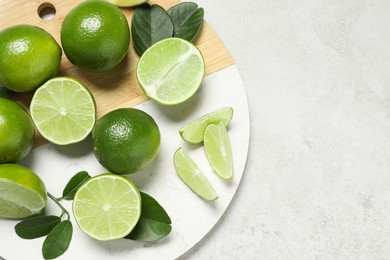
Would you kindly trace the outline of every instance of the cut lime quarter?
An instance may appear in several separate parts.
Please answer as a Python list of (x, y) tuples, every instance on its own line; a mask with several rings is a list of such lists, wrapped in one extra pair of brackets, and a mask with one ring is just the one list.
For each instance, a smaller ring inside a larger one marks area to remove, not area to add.
[(226, 128), (222, 121), (218, 125), (212, 124), (208, 125), (205, 131), (204, 136), (204, 146), (208, 160), (214, 171), (222, 178), (228, 180), (232, 178), (233, 174), (233, 164), (231, 148), (230, 142)]
[(97, 240), (104, 241), (113, 240), (125, 237), (131, 232), (139, 220), (141, 213), (141, 197), (137, 188), (131, 180), (123, 176), (112, 174), (102, 174), (87, 180), (78, 190), (75, 195), (73, 202), (73, 210), (74, 216), (81, 230), (91, 237)]
[(25, 218), (40, 213), (43, 209), (45, 207), (47, 198), (45, 185), (39, 177), (34, 172), (27, 168), (16, 164), (0, 164), (0, 217), (11, 218)]
[(216, 124), (221, 121), (227, 126), (231, 120), (233, 115), (233, 109), (230, 107), (225, 107), (212, 112), (202, 116), (194, 121), (188, 125), (180, 129), (179, 132), (182, 138), (186, 141), (190, 143), (201, 143), (203, 140), (206, 127), (210, 124)]
[(93, 96), (86, 86), (79, 81), (75, 79), (67, 77), (58, 77), (50, 80), (36, 90), (31, 102), (30, 109), (33, 120), (39, 131), (44, 138), (53, 143), (60, 145), (65, 145), (78, 142), (86, 138), (93, 128), (96, 118), (96, 110), (95, 101)]
[(174, 153), (174, 165), (177, 173), (184, 183), (193, 191), (201, 197), (205, 199), (210, 201), (218, 199), (218, 196), (215, 190), (206, 177), (196, 164), (187, 153), (181, 147)]
[(141, 87), (148, 97), (157, 102), (164, 105), (175, 105), (184, 102), (194, 95), (200, 86), (204, 76), (205, 70), (205, 65), (202, 54), (193, 44), (185, 40), (178, 38), (167, 38), (156, 43), (146, 50), (139, 60), (137, 67), (137, 78)]

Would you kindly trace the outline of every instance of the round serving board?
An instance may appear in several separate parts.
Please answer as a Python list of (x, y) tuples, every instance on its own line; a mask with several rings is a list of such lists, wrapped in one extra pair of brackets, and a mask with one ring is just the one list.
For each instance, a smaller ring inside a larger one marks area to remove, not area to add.
[[(94, 73), (74, 67), (63, 54), (60, 74), (78, 78), (90, 88), (96, 98), (99, 117), (115, 108), (135, 106), (150, 114), (156, 121), (160, 128), (162, 138), (160, 152), (151, 166), (141, 172), (126, 176), (132, 179), (140, 190), (151, 195), (166, 209), (172, 220), (172, 233), (161, 241), (153, 243), (143, 243), (124, 239), (108, 242), (99, 242), (90, 238), (80, 230), (72, 216), (71, 220), (74, 228), (73, 238), (69, 248), (59, 259), (175, 259), (191, 248), (210, 231), (220, 218), (233, 198), (243, 174), (249, 145), (249, 116), (245, 90), (238, 71), (222, 42), (205, 22), (195, 43), (203, 53), (206, 63), (206, 76), (200, 89), (195, 96), (181, 106), (165, 107), (148, 100), (140, 89), (135, 78), (135, 67), (139, 58), (131, 45), (126, 59), (116, 69), (103, 73)], [(107, 172), (97, 161), (93, 153), (92, 142), (90, 137), (84, 141), (70, 146), (56, 146), (38, 138), (36, 142), (36, 148), (24, 159), (19, 163), (32, 169), (43, 179), (49, 192), (59, 197), (68, 180), (78, 171), (87, 170), (92, 176)], [(234, 178), (229, 181), (222, 180), (213, 172), (208, 162), (202, 145), (191, 145), (184, 142), (179, 135), (178, 129), (203, 115), (228, 105), (234, 109), (234, 115), (228, 129), (232, 147), (234, 164)], [(62, 21), (71, 8), (81, 1), (52, 1), (14, 0), (10, 1), (0, 0), (0, 30), (16, 24), (32, 24), (47, 29), (60, 43), (59, 34)], [(213, 202), (208, 202), (195, 195), (177, 176), (173, 164), (173, 155), (178, 147), (183, 147), (200, 167), (217, 191), (219, 199)], [(0, 219), (0, 241), (2, 241), (0, 256), (8, 260), (19, 259), (42, 259), (41, 249), (44, 238), (25, 240), (18, 237), (13, 230), (18, 220)], [(40, 19), (39, 11), (47, 6), (56, 8), (56, 15), (50, 20)], [(53, 202), (49, 201), (44, 214), (60, 214), (59, 210)], [(150, 4), (157, 3), (167, 8), (180, 2), (172, 0), (149, 1)], [(134, 8), (123, 8), (122, 10), (130, 22)], [(28, 106), (30, 95), (24, 94), (16, 97)], [(65, 201), (64, 206), (71, 212), (71, 202)]]

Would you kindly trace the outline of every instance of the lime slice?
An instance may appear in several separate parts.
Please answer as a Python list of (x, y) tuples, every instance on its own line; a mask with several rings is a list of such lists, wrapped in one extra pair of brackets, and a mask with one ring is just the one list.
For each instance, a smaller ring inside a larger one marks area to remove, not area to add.
[(229, 138), (227, 132), (226, 128), (223, 122), (219, 122), (219, 125), (212, 124), (208, 125), (205, 131), (204, 136), (204, 146), (208, 160), (214, 171), (222, 178), (228, 180), (232, 178), (233, 174), (233, 165), (231, 147)]
[(102, 174), (87, 180), (78, 190), (75, 195), (73, 202), (73, 210), (74, 216), (81, 230), (91, 237), (101, 241), (105, 241), (123, 238), (131, 232), (139, 220), (141, 213), (141, 196), (136, 186), (127, 178), (119, 175), (111, 174)]
[(179, 132), (182, 138), (186, 141), (190, 143), (199, 143), (203, 141), (205, 129), (210, 124), (214, 124), (222, 121), (226, 127), (231, 120), (233, 115), (233, 109), (230, 107), (226, 107), (207, 114), (199, 118), (193, 122), (186, 126), (180, 129)]
[(40, 178), (32, 171), (22, 166), (15, 164), (0, 164), (0, 217), (11, 218), (25, 218), (40, 213), (46, 204), (47, 199), (45, 186)]
[(215, 200), (219, 198), (215, 190), (196, 164), (182, 148), (179, 148), (174, 155), (174, 163), (176, 171), (179, 176), (185, 184), (201, 197), (207, 200)]
[(163, 105), (175, 105), (183, 102), (193, 96), (200, 86), (204, 76), (205, 66), (202, 54), (193, 44), (185, 40), (177, 38), (167, 38), (156, 43), (146, 50), (140, 59), (137, 68), (137, 78), (141, 87), (148, 97)]
[(135, 6), (140, 5), (148, 1), (149, 0), (105, 0), (116, 5), (120, 7), (131, 7)]
[(78, 142), (86, 138), (93, 128), (96, 118), (96, 111), (94, 98), (89, 90), (82, 83), (75, 79), (67, 77), (58, 77), (50, 80), (36, 90), (31, 102), (30, 109), (33, 120), (42, 136), (49, 141), (56, 144), (64, 145)]

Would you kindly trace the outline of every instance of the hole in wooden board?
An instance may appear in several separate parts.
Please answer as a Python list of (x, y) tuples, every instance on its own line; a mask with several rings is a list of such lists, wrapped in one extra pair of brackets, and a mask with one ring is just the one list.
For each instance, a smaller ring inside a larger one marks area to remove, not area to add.
[(38, 14), (41, 19), (45, 20), (49, 20), (53, 19), (56, 14), (56, 10), (53, 4), (47, 2), (43, 2), (38, 8)]

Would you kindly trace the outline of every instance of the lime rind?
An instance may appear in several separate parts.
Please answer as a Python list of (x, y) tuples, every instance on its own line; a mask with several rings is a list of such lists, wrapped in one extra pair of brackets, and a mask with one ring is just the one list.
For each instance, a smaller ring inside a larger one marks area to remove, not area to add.
[(91, 92), (79, 81), (75, 79), (67, 77), (58, 77), (50, 80), (36, 90), (31, 102), (30, 109), (32, 118), (39, 131), (44, 138), (53, 143), (60, 145), (65, 145), (75, 143), (85, 139), (91, 132), (96, 120), (96, 106), (94, 98)]
[(139, 220), (141, 213), (141, 197), (139, 192), (135, 185), (127, 178), (119, 175), (111, 174), (103, 174), (92, 178), (85, 182), (78, 190), (75, 195), (73, 202), (73, 212), (76, 220), (81, 230), (89, 236), (100, 241), (108, 241), (123, 238), (131, 232)]
[(204, 134), (206, 127), (210, 124), (218, 124), (221, 120), (226, 127), (230, 122), (233, 116), (233, 109), (230, 107), (225, 107), (212, 112), (200, 117), (191, 123), (181, 128), (179, 132), (183, 140), (190, 143), (201, 143), (204, 138)]
[(132, 7), (140, 5), (147, 2), (149, 0), (105, 0), (120, 7)]
[(38, 214), (42, 211), (46, 204), (46, 200), (37, 192), (25, 186), (21, 185), (17, 183), (4, 178), (0, 178), (0, 217), (11, 218), (25, 218), (33, 215)]
[(137, 80), (142, 89), (148, 97), (160, 104), (170, 106), (179, 104), (185, 102), (194, 95), (201, 85), (205, 72), (205, 65), (203, 56), (199, 49), (191, 43), (182, 39), (173, 37), (162, 40), (156, 43), (146, 50), (139, 60), (137, 67)]
[(231, 147), (230, 142), (226, 128), (223, 122), (219, 122), (219, 125), (213, 124), (208, 125), (205, 131), (204, 136), (204, 148), (209, 162), (212, 168), (217, 175), (223, 179), (228, 180), (232, 179), (233, 173), (233, 164)]
[(187, 153), (182, 148), (178, 148), (174, 155), (174, 165), (177, 173), (183, 182), (194, 192), (201, 197), (207, 200), (212, 201), (218, 199), (218, 196), (215, 190), (206, 177), (196, 164)]

